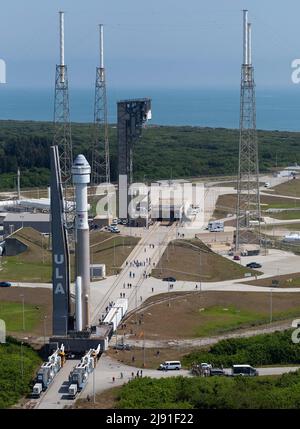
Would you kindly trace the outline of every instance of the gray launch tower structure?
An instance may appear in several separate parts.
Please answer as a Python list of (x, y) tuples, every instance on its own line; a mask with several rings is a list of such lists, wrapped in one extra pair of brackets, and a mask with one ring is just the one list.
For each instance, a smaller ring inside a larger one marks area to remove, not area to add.
[(256, 125), (256, 110), (255, 93), (254, 70), (252, 63), (251, 24), (248, 21), (248, 11), (244, 9), (243, 14), (243, 61), (241, 75), (240, 123), (239, 156), (237, 191), (237, 208), (236, 239), (235, 248), (237, 252), (241, 251), (244, 246), (251, 243), (260, 245), (260, 203), (259, 180), (258, 151)]
[(66, 223), (65, 215), (63, 190), (59, 158), (59, 149), (57, 145), (50, 148), (51, 168), (51, 219), (52, 241), (52, 272), (53, 294), (53, 333), (56, 335), (67, 335), (70, 324), (70, 317), (71, 313), (70, 302), (70, 269), (69, 252), (67, 232), (65, 227)]
[(117, 105), (118, 131), (118, 174), (119, 196), (119, 217), (122, 219), (128, 219), (128, 189), (133, 180), (133, 149), (134, 145), (141, 136), (143, 126), (147, 120), (151, 119), (151, 100), (148, 98), (144, 98), (140, 99), (134, 99), (119, 101)]

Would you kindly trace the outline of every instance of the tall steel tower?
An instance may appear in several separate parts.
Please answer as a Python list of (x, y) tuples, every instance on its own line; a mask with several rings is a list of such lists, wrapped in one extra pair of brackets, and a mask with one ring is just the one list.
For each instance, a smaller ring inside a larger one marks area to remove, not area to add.
[(106, 83), (104, 61), (103, 32), (103, 25), (99, 24), (100, 36), (100, 67), (96, 68), (95, 96), (94, 109), (94, 138), (92, 152), (92, 185), (98, 185), (103, 182), (110, 183), (110, 161), (109, 148), (108, 129), (107, 106)]
[(71, 130), (69, 108), (69, 96), (68, 83), (67, 66), (65, 65), (64, 44), (64, 12), (60, 11), (59, 13), (60, 21), (60, 64), (56, 66), (55, 91), (54, 120), (54, 136), (53, 145), (58, 146), (62, 181), (64, 186), (68, 186), (70, 184), (71, 176), (71, 169), (73, 160)]
[(246, 245), (251, 243), (260, 245), (260, 204), (259, 181), (258, 152), (256, 126), (256, 112), (255, 93), (254, 70), (252, 63), (251, 26), (248, 22), (248, 10), (243, 10), (243, 60), (241, 76), (240, 115), (239, 163), (238, 172), (237, 195), (237, 212), (236, 235), (236, 251), (240, 251)]

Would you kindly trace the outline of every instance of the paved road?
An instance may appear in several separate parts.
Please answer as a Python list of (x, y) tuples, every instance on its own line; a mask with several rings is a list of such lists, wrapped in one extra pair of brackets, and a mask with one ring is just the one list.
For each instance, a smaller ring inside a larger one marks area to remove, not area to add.
[(37, 399), (35, 408), (40, 409), (54, 409), (63, 408), (66, 406), (70, 405), (75, 402), (71, 400), (67, 397), (69, 383), (68, 382), (68, 377), (71, 371), (80, 361), (78, 360), (67, 360), (63, 368), (62, 368), (54, 379), (51, 385), (41, 397), (38, 401)]
[[(95, 392), (100, 393), (114, 386), (120, 386), (132, 379), (132, 374), (136, 375), (138, 368), (125, 365), (105, 355), (102, 355), (95, 371)], [(172, 371), (161, 371), (150, 369), (143, 369), (143, 376), (148, 376), (154, 378), (174, 377), (180, 375), (188, 377), (193, 377), (188, 370)], [(296, 371), (299, 367), (275, 367), (273, 368), (258, 368), (259, 375), (280, 375), (289, 372)], [(91, 375), (85, 389), (81, 394), (81, 398), (86, 398), (87, 395), (93, 396), (93, 376)], [(231, 372), (229, 368), (224, 370), (229, 374)], [(115, 377), (115, 382), (112, 381), (112, 377)], [(123, 378), (121, 378), (121, 371), (123, 374)]]
[[(146, 299), (143, 293), (143, 284), (145, 280), (144, 273), (147, 274), (156, 266), (160, 259), (169, 242), (175, 238), (176, 232), (176, 223), (169, 227), (160, 225), (160, 223), (157, 223), (148, 230), (144, 230), (140, 241), (124, 263), (121, 273), (117, 276), (111, 277), (100, 283), (92, 285), (91, 289), (92, 317), (93, 322), (98, 322), (99, 317), (106, 312), (105, 310), (110, 301), (115, 301), (124, 294), (128, 300), (130, 310), (136, 307)], [(138, 260), (141, 265), (137, 266), (134, 262)], [(133, 286), (131, 288), (127, 287), (129, 283)]]

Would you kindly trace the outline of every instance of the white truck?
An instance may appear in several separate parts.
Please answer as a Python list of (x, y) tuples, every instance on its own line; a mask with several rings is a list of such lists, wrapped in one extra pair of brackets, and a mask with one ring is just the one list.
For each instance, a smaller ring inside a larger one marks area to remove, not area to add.
[(33, 397), (38, 398), (39, 398), (42, 392), (43, 388), (43, 387), (42, 383), (35, 383), (34, 387), (33, 385), (32, 395)]
[(71, 399), (75, 399), (76, 396), (78, 392), (78, 388), (77, 384), (71, 384), (69, 387), (68, 392), (69, 396)]

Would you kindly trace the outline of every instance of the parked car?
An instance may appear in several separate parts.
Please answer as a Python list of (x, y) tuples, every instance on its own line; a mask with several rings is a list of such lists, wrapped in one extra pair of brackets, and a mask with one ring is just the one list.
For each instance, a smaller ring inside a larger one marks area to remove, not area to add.
[(0, 287), (11, 287), (12, 286), (11, 283), (5, 281), (1, 281), (0, 283)]
[(207, 363), (201, 363), (200, 366), (202, 369), (212, 369), (212, 365)]
[(113, 348), (117, 350), (131, 350), (132, 347), (128, 344), (123, 343), (120, 343), (116, 344)]
[(164, 280), (162, 281), (175, 282), (176, 282), (176, 278), (172, 277), (167, 277), (162, 279)]
[(159, 365), (159, 370), (166, 370), (164, 371), (171, 370), (180, 370), (181, 368), (181, 362), (179, 361), (166, 361)]
[(249, 263), (246, 265), (247, 267), (252, 269), (255, 268), (262, 268), (262, 265), (258, 263), (254, 262), (250, 262), (252, 263)]
[(214, 368), (210, 369), (209, 375), (212, 376), (224, 376), (226, 375), (224, 371), (225, 370), (223, 370), (219, 368)]
[(238, 255), (234, 255), (233, 260), (240, 260), (240, 256)]
[(213, 368), (209, 371), (209, 375), (212, 377), (218, 376), (218, 377), (226, 375), (224, 370), (220, 368)]

